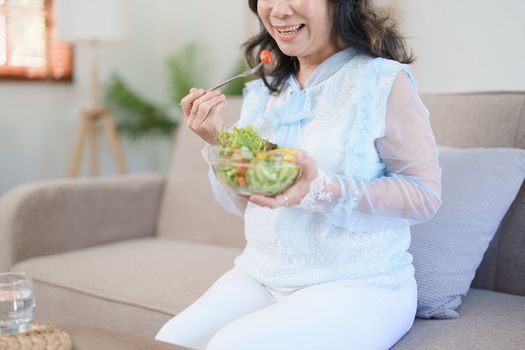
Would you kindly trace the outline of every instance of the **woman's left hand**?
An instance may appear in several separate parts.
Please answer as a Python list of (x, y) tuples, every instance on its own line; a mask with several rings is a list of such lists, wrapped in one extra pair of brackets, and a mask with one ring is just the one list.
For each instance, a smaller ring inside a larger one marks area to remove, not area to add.
[(271, 197), (260, 195), (253, 195), (249, 196), (248, 200), (260, 206), (274, 209), (280, 207), (291, 207), (300, 203), (303, 198), (309, 191), (311, 182), (317, 177), (318, 173), (314, 160), (302, 152), (299, 152), (296, 157), (296, 164), (302, 168), (302, 173), (296, 182), (284, 192), (278, 195)]

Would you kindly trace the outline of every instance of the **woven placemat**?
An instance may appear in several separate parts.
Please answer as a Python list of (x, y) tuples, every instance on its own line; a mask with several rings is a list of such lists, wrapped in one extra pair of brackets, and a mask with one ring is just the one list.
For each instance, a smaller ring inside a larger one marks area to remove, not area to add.
[(34, 321), (31, 326), (30, 329), (23, 333), (6, 335), (0, 336), (0, 350), (53, 350), (72, 350), (72, 341), (70, 337), (67, 333), (56, 326), (50, 323), (39, 321)]

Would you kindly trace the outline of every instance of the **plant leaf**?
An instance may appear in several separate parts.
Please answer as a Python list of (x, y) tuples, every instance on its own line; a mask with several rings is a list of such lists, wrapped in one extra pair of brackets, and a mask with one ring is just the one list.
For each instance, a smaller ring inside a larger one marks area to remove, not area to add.
[(192, 41), (182, 47), (182, 49), (174, 55), (169, 58), (167, 63), (168, 65), (171, 90), (171, 99), (177, 106), (181, 99), (188, 94), (190, 89), (193, 87), (203, 86), (204, 76), (207, 76), (208, 70), (208, 65), (203, 62), (202, 57), (206, 57), (205, 51), (201, 45), (194, 41)]
[(134, 139), (152, 135), (158, 135), (171, 137), (180, 122), (169, 117), (166, 108), (159, 107), (132, 90), (118, 74), (113, 74), (105, 88), (105, 102), (111, 108), (116, 120), (117, 130), (123, 135)]

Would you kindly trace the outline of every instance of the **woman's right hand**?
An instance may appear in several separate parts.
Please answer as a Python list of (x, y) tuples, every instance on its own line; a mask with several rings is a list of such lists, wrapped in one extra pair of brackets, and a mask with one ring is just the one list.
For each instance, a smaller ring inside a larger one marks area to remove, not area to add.
[(211, 144), (217, 144), (217, 136), (223, 125), (223, 120), (219, 114), (226, 102), (225, 94), (221, 94), (219, 90), (214, 90), (207, 93), (201, 89), (192, 88), (189, 94), (181, 100), (181, 107), (186, 121), (189, 128), (205, 141)]

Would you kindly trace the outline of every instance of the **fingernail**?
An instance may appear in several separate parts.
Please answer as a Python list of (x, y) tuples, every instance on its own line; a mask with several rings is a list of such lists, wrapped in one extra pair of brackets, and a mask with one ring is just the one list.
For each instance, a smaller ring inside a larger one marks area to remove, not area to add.
[(191, 87), (190, 92), (192, 92), (196, 89), (194, 88), (192, 88)]

